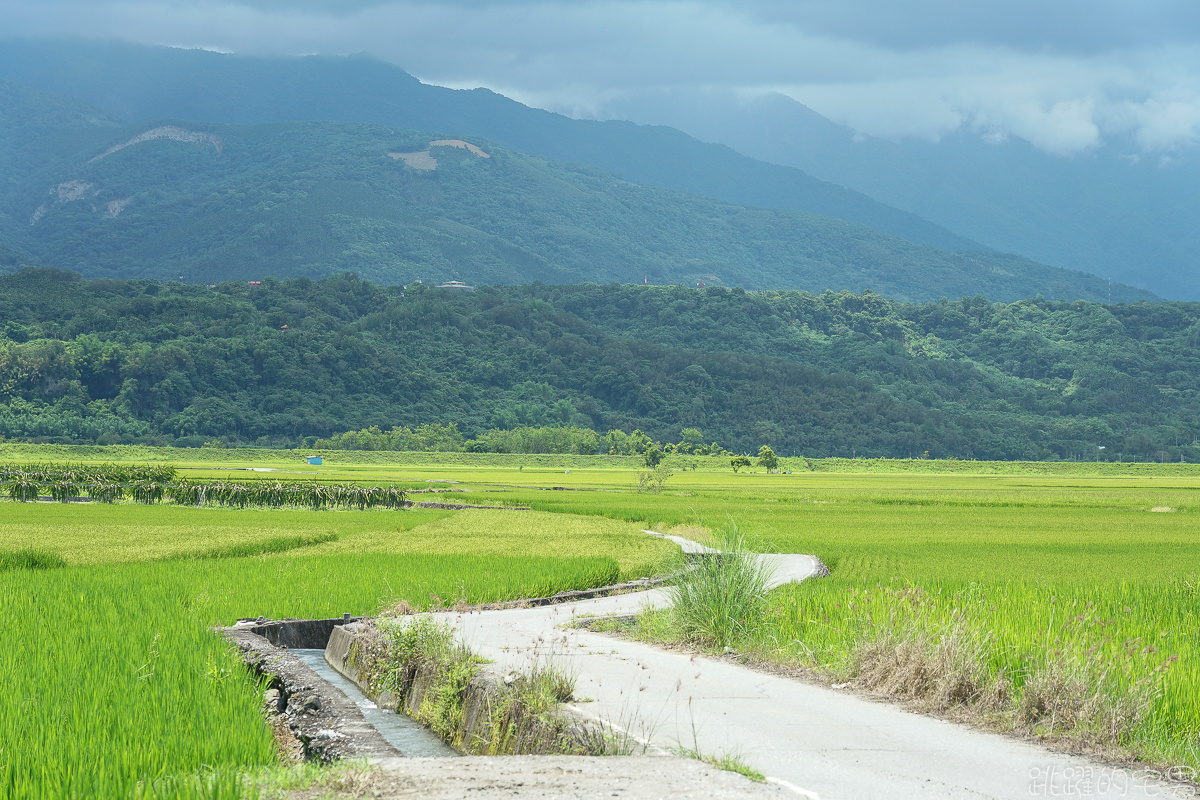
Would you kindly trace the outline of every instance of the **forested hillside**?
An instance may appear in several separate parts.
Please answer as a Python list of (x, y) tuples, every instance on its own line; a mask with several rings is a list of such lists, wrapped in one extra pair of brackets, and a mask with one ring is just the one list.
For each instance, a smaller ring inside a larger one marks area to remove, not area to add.
[(577, 120), (524, 105), (484, 89), (458, 90), (424, 84), (398, 67), (363, 56), (348, 57), (266, 58), (111, 42), (8, 42), (0, 50), (0, 78), (72, 98), (133, 123), (165, 117), (239, 124), (323, 120), (367, 123), (485, 138), (511, 149), (615, 172), (632, 182), (684, 191), (750, 206), (794, 209), (849, 220), (919, 243), (952, 250), (976, 250), (984, 248), (939, 226), (793, 168), (757, 161), (722, 146), (703, 143), (672, 128)]
[(383, 284), (453, 280), (491, 284), (603, 282), (714, 283), (754, 288), (869, 290), (912, 301), (983, 293), (1001, 301), (1029, 296), (1129, 300), (1153, 296), (1078, 272), (1068, 272), (1001, 255), (954, 253), (919, 245), (841, 220), (794, 211), (746, 208), (689, 194), (628, 183), (609, 173), (514, 152), (488, 142), (351, 123), (286, 123), (252, 126), (215, 125), (165, 120), (125, 127), (96, 112), (10, 85), (0, 87), (0, 162), (8, 171), (9, 184), (0, 191), (0, 243), (29, 254), (45, 265), (73, 270), (90, 277), (145, 278), (209, 283), (302, 275), (318, 278), (346, 271)]
[(782, 454), (994, 458), (1200, 459), (1200, 304), (1148, 303), (1112, 306), (1030, 300), (1004, 305), (978, 298), (908, 306), (869, 294), (778, 292), (615, 285), (484, 287), (472, 293), (424, 286), (378, 287), (349, 275), (207, 286), (141, 281), (91, 280), (57, 270), (29, 269), (0, 279), (0, 434), (19, 440), (198, 444), (212, 438), (284, 446), (361, 428), (455, 423), (468, 438), (500, 426), (559, 425), (644, 431), (657, 440), (676, 441), (686, 426), (734, 451), (748, 452), (768, 443)]

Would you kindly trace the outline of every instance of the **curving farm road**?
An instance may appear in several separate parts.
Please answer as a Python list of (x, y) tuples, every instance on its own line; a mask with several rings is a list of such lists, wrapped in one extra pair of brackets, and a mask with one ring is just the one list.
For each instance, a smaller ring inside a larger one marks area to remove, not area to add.
[[(526, 669), (532, 660), (551, 659), (577, 676), (575, 707), (584, 715), (605, 721), (655, 749), (693, 748), (707, 755), (733, 754), (799, 796), (836, 800), (930, 798), (1139, 797), (1193, 797), (1189, 786), (1165, 785), (1129, 772), (1047, 750), (1037, 745), (916, 714), (829, 688), (763, 673), (721, 660), (666, 650), (564, 625), (579, 615), (626, 615), (668, 603), (663, 589), (543, 607), (437, 615), (453, 625), (467, 645), (502, 669)], [(820, 562), (805, 555), (766, 555), (776, 566), (775, 585), (814, 576)], [(694, 541), (676, 540), (689, 551), (704, 551)]]

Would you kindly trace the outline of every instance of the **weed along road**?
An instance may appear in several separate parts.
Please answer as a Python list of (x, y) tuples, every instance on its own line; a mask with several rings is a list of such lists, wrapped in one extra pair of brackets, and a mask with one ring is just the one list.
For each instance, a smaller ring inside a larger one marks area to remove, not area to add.
[[(913, 713), (827, 687), (755, 671), (735, 662), (666, 650), (573, 626), (589, 616), (627, 615), (668, 604), (666, 591), (656, 590), (541, 607), (437, 615), (456, 629), (463, 643), (504, 670), (520, 670), (549, 661), (576, 676), (575, 709), (626, 732), (654, 750), (687, 750), (710, 758), (732, 755), (801, 796), (837, 800), (880, 798), (1024, 798), (1043, 796), (1173, 797), (1172, 787), (1158, 785), (1131, 772), (1056, 753), (1032, 744)], [(821, 564), (807, 555), (775, 556), (775, 585), (817, 575)]]

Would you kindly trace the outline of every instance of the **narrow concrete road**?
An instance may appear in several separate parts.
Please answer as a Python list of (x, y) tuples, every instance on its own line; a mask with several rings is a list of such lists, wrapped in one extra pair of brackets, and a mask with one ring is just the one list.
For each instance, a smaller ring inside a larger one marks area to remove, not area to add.
[[(565, 626), (576, 616), (626, 614), (668, 603), (663, 589), (547, 607), (438, 615), (454, 625), (467, 645), (502, 669), (525, 669), (534, 661), (549, 659), (576, 675), (576, 708), (585, 715), (602, 720), (657, 749), (694, 748), (707, 755), (735, 754), (773, 780), (805, 797), (838, 800), (926, 798), (1135, 797), (1193, 797), (1189, 787), (1171, 786), (1083, 759), (1056, 754), (1032, 744), (911, 713), (836, 690), (758, 672), (722, 661), (675, 652)], [(772, 555), (778, 583), (810, 577), (819, 564), (807, 555)]]

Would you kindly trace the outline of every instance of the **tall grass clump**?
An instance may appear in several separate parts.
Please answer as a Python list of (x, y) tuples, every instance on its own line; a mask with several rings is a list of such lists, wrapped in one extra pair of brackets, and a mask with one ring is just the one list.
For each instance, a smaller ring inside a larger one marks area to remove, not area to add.
[[(613, 754), (624, 751), (625, 741), (610, 737), (607, 727), (581, 724), (578, 719), (561, 714), (561, 705), (572, 698), (576, 679), (550, 659), (537, 658), (526, 670), (509, 672), (503, 679), (483, 673), (486, 662), (455, 638), (452, 626), (421, 614), (384, 620), (379, 624), (386, 643), (376, 658), (371, 659), (372, 684), (397, 696), (410, 713), (459, 750), (472, 755), (561, 754)], [(414, 694), (418, 681), (421, 685), (420, 694)]]
[(672, 605), (671, 612), (682, 636), (688, 641), (720, 648), (731, 646), (757, 627), (762, 617), (773, 569), (767, 561), (753, 553), (745, 536), (731, 521), (728, 526), (714, 533), (711, 538), (711, 546), (720, 552), (686, 557), (675, 581), (666, 589)]
[(383, 628), (389, 640), (386, 674), (382, 676), (384, 686), (401, 696), (412, 684), (418, 672), (426, 673), (431, 687), (423, 698), (416, 716), (442, 738), (458, 746), (464, 745), (459, 736), (462, 724), (466, 694), (483, 661), (455, 639), (451, 627), (424, 615), (409, 620), (401, 619)]

